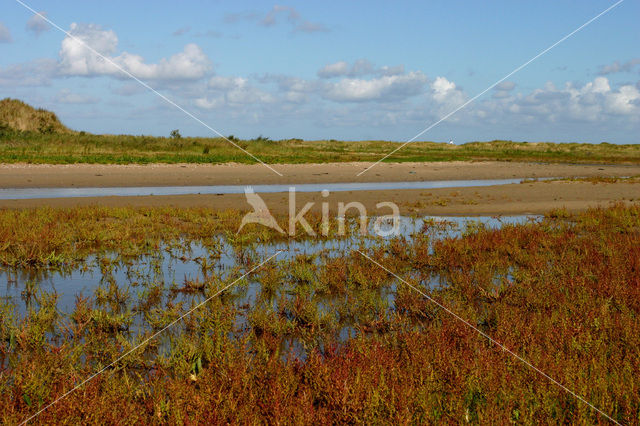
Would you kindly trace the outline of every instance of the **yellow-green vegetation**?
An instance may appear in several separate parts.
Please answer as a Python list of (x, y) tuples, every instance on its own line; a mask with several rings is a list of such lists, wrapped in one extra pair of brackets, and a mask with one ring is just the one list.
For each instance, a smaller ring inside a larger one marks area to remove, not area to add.
[[(236, 235), (237, 215), (201, 209), (115, 209), (101, 208), (0, 210), (0, 251), (6, 271), (16, 278), (24, 308), (13, 299), (0, 300), (0, 422), (10, 424), (19, 423), (167, 325), (201, 301), (216, 295), (200, 308), (40, 414), (37, 423), (385, 423), (582, 424), (607, 423), (607, 419), (434, 304), (425, 295), (441, 303), (621, 423), (634, 425), (640, 417), (640, 206), (619, 206), (572, 215), (564, 210), (554, 211), (538, 222), (492, 229), (474, 224), (456, 237), (435, 238), (448, 224), (428, 221), (416, 234), (355, 245), (425, 294), (420, 294), (350, 248), (333, 255), (323, 247), (308, 253), (292, 254), (268, 263), (218, 296), (219, 291), (276, 250), (269, 244), (287, 242), (283, 237), (256, 227)], [(75, 306), (64, 312), (57, 301), (64, 295), (46, 290), (36, 278), (67, 268), (98, 268), (101, 282), (92, 294), (77, 294)], [(167, 260), (198, 263), (200, 277), (167, 282), (160, 271)], [(190, 250), (195, 242), (205, 247), (198, 256)], [(232, 251), (224, 269), (224, 246)], [(319, 226), (319, 218), (311, 218), (314, 227)]]
[(58, 133), (67, 135), (73, 133), (72, 131), (62, 124), (54, 113), (43, 109), (36, 109), (29, 105), (17, 99), (5, 98), (0, 101), (0, 133), (9, 131), (30, 132), (41, 134), (45, 134)]
[[(124, 207), (120, 208), (90, 207), (62, 209), (42, 207), (35, 209), (0, 210), (0, 266), (52, 266), (66, 264), (76, 264), (90, 255), (100, 252), (115, 251), (124, 256), (138, 255), (152, 251), (162, 242), (168, 244), (184, 240), (197, 241), (205, 245), (217, 245), (217, 238), (222, 234), (228, 243), (234, 245), (250, 245), (258, 243), (283, 241), (285, 237), (264, 227), (253, 225), (243, 228), (243, 233), (237, 234), (242, 216), (238, 211), (219, 211), (203, 208), (140, 208)], [(306, 216), (311, 226), (320, 234), (321, 217), (308, 212)], [(324, 239), (335, 238), (335, 226)], [(286, 223), (286, 219), (281, 218), (281, 224)], [(307, 234), (301, 233), (301, 239)]]
[[(253, 163), (253, 159), (222, 138), (181, 138), (121, 135), (95, 135), (83, 133), (67, 134), (49, 134), (5, 131), (0, 133), (0, 162), (11, 163), (18, 162), (59, 164), (68, 163), (209, 163), (213, 164), (230, 162)], [(478, 161), (485, 160), (508, 161), (530, 161), (572, 163), (640, 163), (640, 144), (620, 145), (609, 144), (549, 143), (534, 143), (503, 141), (477, 142), (454, 146), (442, 143), (424, 142), (411, 143), (384, 161), (390, 162), (427, 161)], [(263, 138), (248, 140), (238, 140), (234, 138), (234, 143), (268, 163), (311, 163), (360, 161), (369, 162), (376, 161), (399, 146), (396, 142), (380, 141), (306, 141), (295, 139), (273, 141)]]
[[(34, 109), (19, 101), (4, 99), (0, 111), (0, 162), (11, 163), (18, 162), (59, 164), (64, 163), (221, 163), (231, 162), (254, 163), (253, 159), (234, 146), (232, 142), (268, 163), (313, 163), (363, 161), (368, 162), (376, 161), (399, 146), (397, 142), (381, 141), (338, 141), (334, 140), (304, 141), (300, 139), (274, 140), (264, 137), (258, 137), (251, 140), (240, 140), (232, 136), (226, 140), (222, 138), (202, 138), (180, 137), (179, 132), (174, 131), (171, 137), (120, 135), (96, 135), (83, 132), (71, 132), (61, 125), (53, 113)], [(595, 144), (573, 143), (535, 143), (504, 141), (475, 142), (458, 145), (428, 142), (416, 142), (407, 145), (384, 161), (428, 161), (481, 160), (595, 163), (640, 163), (640, 144), (617, 145), (608, 143)]]

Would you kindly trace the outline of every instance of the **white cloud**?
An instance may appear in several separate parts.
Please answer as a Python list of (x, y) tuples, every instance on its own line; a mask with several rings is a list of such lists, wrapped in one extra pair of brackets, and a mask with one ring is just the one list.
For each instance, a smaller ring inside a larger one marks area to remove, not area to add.
[(359, 59), (351, 65), (344, 61), (341, 61), (326, 65), (317, 72), (318, 77), (322, 78), (347, 77), (359, 77), (369, 75), (390, 76), (402, 74), (404, 73), (404, 66), (400, 65), (391, 67), (387, 66), (376, 68), (372, 63), (365, 59)]
[(40, 10), (39, 14), (35, 14), (27, 21), (26, 28), (37, 35), (39, 35), (43, 32), (50, 30), (51, 28), (50, 24), (44, 19), (40, 15), (47, 17), (47, 12), (41, 11)]
[(398, 65), (396, 66), (383, 66), (374, 71), (376, 72), (374, 73), (381, 75), (389, 76), (403, 74), (404, 72), (404, 65)]
[(311, 98), (311, 97), (320, 93), (324, 87), (323, 83), (317, 80), (306, 80), (301, 78), (284, 75), (267, 74), (258, 78), (258, 82), (265, 84), (275, 83), (277, 86), (277, 91), (275, 94), (281, 100), (286, 103), (295, 104), (302, 104)]
[(640, 99), (638, 91), (634, 86), (623, 86), (616, 90), (612, 90), (607, 77), (596, 77), (593, 82), (589, 82), (580, 88), (576, 88), (569, 84), (566, 86), (565, 91), (570, 95), (569, 106), (569, 110), (573, 118), (590, 121), (598, 121), (606, 119), (606, 115), (626, 115), (636, 113), (640, 113), (640, 108), (633, 102)]
[(455, 83), (451, 82), (443, 77), (437, 77), (431, 85), (433, 92), (433, 98), (439, 102), (443, 102), (447, 99), (448, 95), (454, 91), (456, 87)]
[(224, 97), (219, 97), (211, 99), (204, 97), (195, 99), (194, 104), (198, 107), (202, 109), (215, 109), (220, 108), (225, 106), (225, 101)]
[(1, 22), (0, 23), (0, 43), (5, 42), (11, 42), (12, 40), (11, 34), (8, 28)]
[(579, 87), (569, 81), (560, 89), (550, 82), (526, 95), (520, 94), (510, 95), (505, 98), (482, 103), (476, 109), (483, 112), (484, 116), (498, 119), (507, 116), (515, 116), (531, 122), (565, 122), (569, 121), (590, 122), (605, 122), (611, 119), (627, 119), (631, 121), (640, 121), (640, 92), (636, 86), (627, 84), (614, 89), (606, 77), (598, 77), (591, 81)]
[(433, 99), (439, 104), (446, 108), (454, 108), (459, 106), (466, 100), (466, 96), (461, 90), (457, 88), (454, 82), (450, 81), (444, 77), (439, 76), (431, 83), (432, 95)]
[(320, 82), (313, 80), (306, 80), (301, 78), (283, 75), (268, 75), (261, 80), (264, 82), (275, 82), (281, 91), (289, 92), (290, 91), (296, 92), (311, 93), (321, 87)]
[(622, 85), (619, 89), (608, 94), (606, 100), (605, 108), (609, 113), (627, 115), (635, 115), (636, 120), (640, 111), (640, 92), (637, 87), (630, 85)]
[(326, 86), (326, 90), (324, 96), (328, 99), (340, 102), (359, 102), (376, 100), (379, 101), (391, 101), (410, 97), (421, 93), (427, 81), (426, 76), (420, 72), (411, 72), (405, 75), (384, 76), (367, 80), (347, 78), (334, 83), (330, 83)]
[(207, 88), (211, 91), (210, 96), (200, 96), (194, 100), (194, 104), (198, 107), (204, 109), (215, 109), (230, 106), (239, 106), (243, 105), (272, 103), (276, 101), (276, 97), (272, 94), (249, 84), (248, 79), (239, 77), (212, 76), (207, 84)]
[[(72, 23), (70, 33), (74, 38), (68, 36), (64, 39), (59, 53), (60, 59), (60, 73), (64, 75), (86, 76), (109, 75), (124, 77), (123, 73), (116, 67), (114, 63), (139, 78), (146, 79), (171, 80), (183, 80), (198, 79), (204, 76), (211, 68), (210, 61), (197, 44), (187, 44), (182, 51), (168, 58), (164, 58), (155, 64), (147, 64), (142, 56), (125, 52), (117, 56), (113, 56), (117, 49), (118, 39), (114, 31), (110, 30), (104, 30), (99, 26), (92, 24), (80, 24)], [(77, 40), (79, 39), (107, 58), (106, 60), (93, 52)]]
[(244, 104), (267, 103), (271, 103), (275, 101), (275, 97), (271, 94), (262, 90), (252, 87), (245, 87), (233, 90), (226, 92), (226, 98), (229, 103), (234, 104)]
[(349, 67), (348, 62), (340, 61), (335, 63), (326, 65), (318, 71), (318, 76), (321, 78), (329, 78), (348, 75), (349, 71)]
[(222, 94), (218, 94), (211, 96), (205, 96), (194, 99), (194, 104), (198, 107), (204, 109), (212, 109), (246, 107), (257, 107), (261, 105), (273, 103), (276, 99), (273, 95), (256, 88), (250, 87), (242, 89), (237, 89), (231, 90)]
[(247, 79), (240, 77), (234, 77), (212, 76), (208, 83), (208, 87), (215, 90), (222, 90), (241, 89), (247, 86)]
[(68, 89), (62, 89), (56, 96), (54, 100), (60, 103), (69, 104), (90, 104), (97, 103), (98, 99), (92, 96), (75, 93)]

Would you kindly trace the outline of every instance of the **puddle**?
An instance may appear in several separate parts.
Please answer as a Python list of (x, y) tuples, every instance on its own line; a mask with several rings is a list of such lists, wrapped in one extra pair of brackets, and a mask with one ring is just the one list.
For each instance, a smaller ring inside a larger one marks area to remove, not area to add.
[[(239, 194), (244, 193), (245, 185), (216, 185), (212, 186), (174, 186), (152, 187), (124, 187), (44, 188), (8, 188), (0, 189), (0, 200), (52, 198), (100, 197), (113, 196), (147, 196), (154, 195), (158, 196), (200, 194)], [(323, 190), (334, 192), (376, 190), (429, 189), (446, 188), (477, 187), (516, 184), (521, 183), (525, 179), (519, 178), (512, 179), (478, 180), (463, 180), (403, 182), (335, 183), (312, 184), (260, 185), (251, 185), (256, 193), (273, 193), (288, 192), (293, 186), (297, 192), (319, 192)]]

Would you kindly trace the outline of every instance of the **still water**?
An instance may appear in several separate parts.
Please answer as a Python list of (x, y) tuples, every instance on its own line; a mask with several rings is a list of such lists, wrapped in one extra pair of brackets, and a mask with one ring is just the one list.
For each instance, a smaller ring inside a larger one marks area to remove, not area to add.
[[(94, 197), (119, 196), (149, 196), (203, 194), (242, 194), (247, 186), (239, 185), (215, 185), (213, 186), (173, 186), (151, 187), (92, 187), (74, 188), (70, 187), (62, 188), (8, 188), (0, 189), (0, 199), (4, 200), (23, 199), (57, 198)], [(271, 193), (288, 192), (292, 187), (297, 192), (319, 192), (323, 190), (334, 192), (376, 190), (429, 189), (446, 188), (477, 187), (516, 184), (521, 183), (524, 179), (520, 178), (512, 179), (474, 180), (422, 181), (346, 183), (292, 184), (252, 185), (253, 190), (258, 193)]]

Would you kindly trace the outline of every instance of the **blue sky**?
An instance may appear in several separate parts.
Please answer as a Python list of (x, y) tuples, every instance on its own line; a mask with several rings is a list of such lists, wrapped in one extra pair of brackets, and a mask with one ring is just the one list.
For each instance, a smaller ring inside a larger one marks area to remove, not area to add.
[[(227, 2), (202, 0), (189, 2), (159, 1), (154, 2), (30, 1), (26, 3), (198, 117), (223, 134), (248, 138), (263, 135), (273, 138), (408, 140), (615, 2), (599, 1), (478, 2), (458, 1), (407, 2)], [(457, 142), (499, 139), (536, 141), (640, 143), (640, 61), (639, 0), (627, 0), (418, 139), (442, 141), (452, 138)], [(126, 76), (65, 34), (49, 26), (14, 0), (4, 0), (0, 6), (0, 97), (15, 97), (56, 112), (69, 127), (97, 133), (167, 134), (178, 127), (183, 135), (210, 136), (211, 132)]]

